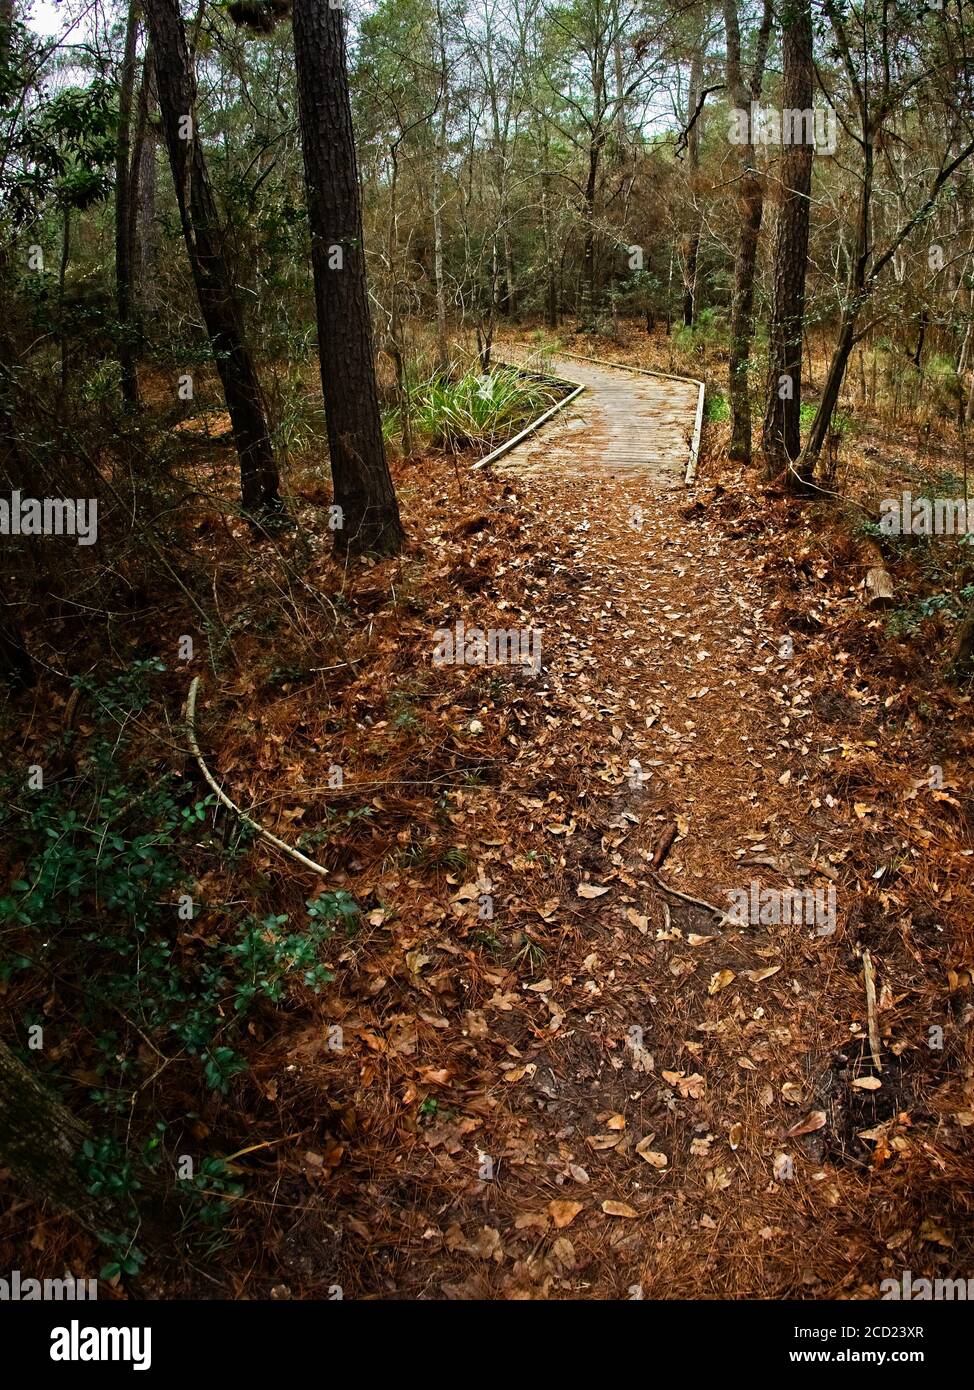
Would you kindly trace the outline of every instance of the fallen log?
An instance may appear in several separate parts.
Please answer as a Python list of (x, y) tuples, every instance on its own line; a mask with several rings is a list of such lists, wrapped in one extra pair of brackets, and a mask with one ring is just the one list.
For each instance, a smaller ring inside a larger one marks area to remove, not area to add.
[(893, 578), (885, 567), (884, 559), (878, 545), (870, 541), (866, 541), (862, 543), (863, 562), (867, 567), (864, 583), (867, 607), (871, 609), (887, 609), (895, 605)]

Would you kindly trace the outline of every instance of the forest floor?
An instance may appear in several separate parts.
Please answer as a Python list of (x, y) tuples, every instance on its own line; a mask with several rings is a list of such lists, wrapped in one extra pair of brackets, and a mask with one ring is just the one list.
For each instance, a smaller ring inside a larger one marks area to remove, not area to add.
[[(323, 540), (293, 591), (294, 673), (281, 677), (283, 632), (270, 643), (252, 611), (277, 562), (257, 550), (249, 568), (220, 566), (221, 528), (200, 525), (229, 637), (227, 658), (199, 713), (200, 740), (211, 767), (236, 800), (286, 840), (308, 831), (333, 887), (351, 892), (363, 910), (357, 927), (334, 937), (324, 953), (335, 979), (318, 995), (300, 989), (250, 1025), (250, 1073), (198, 1107), (197, 1136), (233, 1161), (244, 1188), (218, 1247), (192, 1265), (145, 1271), (142, 1295), (268, 1298), (565, 1298), (876, 1298), (882, 1278), (974, 1275), (974, 1072), (970, 1051), (974, 968), (970, 695), (945, 683), (936, 643), (894, 636), (864, 607), (852, 541), (821, 512), (764, 489), (726, 464), (712, 431), (694, 490), (553, 468), (527, 477), (469, 472), (445, 458), (399, 463), (396, 475), (410, 544), (400, 560), (340, 567)], [(456, 624), (541, 631), (541, 669), (434, 664), (435, 632)], [(258, 845), (249, 882), (231, 867), (209, 870), (199, 896), (277, 910), (314, 892), (315, 879)], [(834, 889), (834, 932), (817, 922), (740, 924), (728, 919), (732, 891)], [(870, 1045), (863, 951), (876, 974), (875, 1043)], [(159, 622), (158, 649), (170, 651), (185, 619)], [(342, 630), (325, 632), (320, 594)], [(327, 786), (336, 762), (345, 774), (340, 791)], [(295, 505), (321, 504), (311, 483)]]
[[(340, 954), (320, 1016), (270, 1041), (257, 1068), (268, 1097), (327, 1096), (316, 1141), (296, 1144), (268, 1220), (275, 1233), (238, 1292), (307, 1296), (339, 1284), (347, 1297), (875, 1297), (884, 1276), (968, 1275), (974, 1267), (971, 1055), (970, 696), (951, 689), (865, 610), (845, 541), (787, 498), (754, 497), (751, 481), (706, 469), (694, 493), (555, 468), (529, 479), (464, 477), (434, 500), (420, 572), (407, 565), (392, 609), (373, 580), (373, 663), (352, 686), (360, 717), (373, 700), (387, 633), (387, 712), (352, 749), (345, 724), (343, 762), (372, 758), (384, 821), (379, 843), (362, 841), (334, 878), (366, 904), (367, 926)], [(542, 670), (430, 666), (431, 629), (471, 626), (540, 629)], [(835, 932), (810, 923), (737, 926), (725, 918), (731, 889), (834, 889)], [(875, 969), (878, 1061), (869, 1045), (863, 950)], [(409, 731), (401, 786), (390, 780), (393, 741)], [(342, 1025), (343, 1052), (327, 1051), (321, 1020)], [(389, 815), (401, 818), (399, 857), (388, 856)], [(721, 909), (691, 906), (659, 884)]]

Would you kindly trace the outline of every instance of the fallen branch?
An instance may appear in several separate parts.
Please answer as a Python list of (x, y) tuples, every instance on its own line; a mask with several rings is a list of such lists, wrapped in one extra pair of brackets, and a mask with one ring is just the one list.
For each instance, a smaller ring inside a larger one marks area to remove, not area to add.
[(689, 895), (682, 893), (666, 884), (651, 868), (647, 868), (646, 872), (654, 884), (663, 892), (681, 901), (706, 911), (722, 918), (726, 915), (724, 910), (702, 900), (697, 899)]
[(279, 838), (248, 816), (225, 794), (210, 772), (200, 751), (195, 732), (195, 722), (196, 702), (200, 678), (194, 677), (189, 688), (186, 709), (186, 723), (190, 748), (207, 783), (222, 804), (259, 837), (265, 840), (307, 868), (324, 877), (328, 877), (328, 870)]
[(652, 867), (657, 870), (662, 866), (677, 836), (678, 828), (676, 824), (672, 822), (665, 826), (657, 840), (652, 857)]
[(875, 973), (869, 950), (864, 950), (862, 955), (867, 1009), (868, 1035), (872, 1059), (877, 1072), (882, 1072), (880, 1052), (880, 1036), (878, 1026)]

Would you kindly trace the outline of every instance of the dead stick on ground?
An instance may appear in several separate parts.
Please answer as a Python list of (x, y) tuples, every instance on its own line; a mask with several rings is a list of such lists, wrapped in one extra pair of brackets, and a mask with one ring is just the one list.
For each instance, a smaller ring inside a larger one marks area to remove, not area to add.
[(328, 870), (283, 841), (244, 813), (222, 790), (210, 772), (201, 754), (195, 732), (195, 722), (196, 700), (200, 681), (200, 677), (194, 677), (189, 688), (186, 710), (187, 733), (191, 750), (207, 783), (224, 806), (233, 813), (256, 834), (304, 866), (324, 877), (328, 877)]
[(646, 871), (651, 880), (661, 891), (684, 902), (707, 911), (719, 917), (725, 917), (724, 910), (713, 905), (680, 892), (664, 883), (650, 867)]
[(880, 1039), (877, 1016), (876, 984), (874, 968), (869, 950), (864, 950), (862, 955), (867, 1009), (868, 1035), (872, 1059), (877, 1072), (882, 1072), (880, 1052)]

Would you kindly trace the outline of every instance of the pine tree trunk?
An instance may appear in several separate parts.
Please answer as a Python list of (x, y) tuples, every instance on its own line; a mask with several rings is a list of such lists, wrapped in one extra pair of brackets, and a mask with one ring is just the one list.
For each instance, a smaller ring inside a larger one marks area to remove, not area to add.
[(442, 211), (444, 171), (447, 151), (449, 110), (449, 72), (442, 5), (438, 2), (437, 11), (440, 81), (439, 99), (441, 104), (440, 108), (433, 166), (432, 193), (432, 205), (434, 236), (434, 277), (435, 283), (438, 367), (443, 374), (447, 373), (450, 365), (447, 331), (446, 290), (445, 284)]
[(335, 531), (336, 548), (353, 552), (399, 553), (403, 537), (398, 505), (386, 457), (380, 416), (367, 292), (361, 206), (350, 106), (342, 10), (316, 0), (295, 0), (292, 8), (299, 105), (312, 250), (321, 373), (335, 502), (343, 511), (343, 526)]
[[(774, 480), (784, 475), (796, 482), (787, 464), (799, 456), (805, 286), (808, 254), (811, 181), (814, 149), (810, 142), (786, 145), (781, 163), (781, 193), (775, 240), (773, 297), (770, 327), (767, 402), (762, 441), (767, 478)], [(794, 0), (783, 34), (783, 109), (804, 111), (812, 108), (814, 75), (810, 0)]]
[[(731, 438), (728, 450), (729, 456), (747, 465), (751, 463), (751, 421), (749, 379), (749, 362), (753, 331), (753, 306), (757, 253), (763, 210), (763, 192), (761, 180), (757, 173), (753, 133), (748, 120), (748, 139), (741, 147), (741, 172), (738, 187), (738, 200), (740, 227), (735, 263), (734, 285), (731, 310), (729, 363), (729, 394), (731, 417)], [(741, 41), (736, 0), (725, 0), (724, 9), (727, 46), (727, 84), (731, 100), (736, 108), (750, 113), (751, 101), (760, 98), (770, 29), (770, 6), (766, 0), (764, 21), (749, 87), (743, 80), (741, 68)]]
[(585, 189), (585, 218), (583, 262), (582, 295), (579, 318), (581, 328), (589, 330), (594, 327), (596, 292), (596, 243), (595, 214), (600, 156), (604, 137), (600, 136), (591, 138), (588, 153), (588, 172)]
[(132, 156), (131, 179), (132, 187), (130, 213), (131, 226), (133, 297), (139, 316), (143, 318), (157, 308), (157, 261), (158, 245), (155, 221), (156, 171), (156, 134), (153, 124), (157, 111), (154, 68), (151, 52), (147, 50), (139, 98), (138, 121)]
[[(545, 263), (546, 285), (546, 324), (551, 329), (555, 329), (558, 325), (557, 268), (554, 252), (550, 200), (550, 177), (546, 167), (541, 176), (541, 205)], [(547, 164), (547, 150), (544, 157)]]
[(178, 0), (146, 0), (146, 11), (154, 58), (159, 103), (183, 231), (201, 310), (222, 384), (240, 463), (243, 509), (252, 518), (263, 519), (280, 509), (278, 474), (268, 433), (256, 370), (245, 334), (243, 313), (224, 251), (223, 235), (205, 161), (201, 133), (196, 126), (196, 85)]

